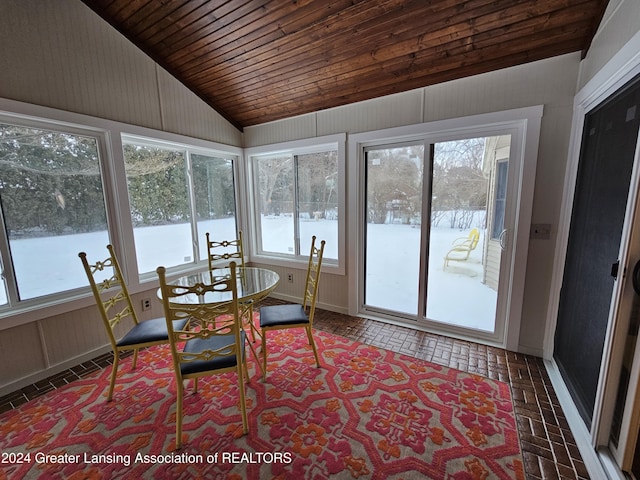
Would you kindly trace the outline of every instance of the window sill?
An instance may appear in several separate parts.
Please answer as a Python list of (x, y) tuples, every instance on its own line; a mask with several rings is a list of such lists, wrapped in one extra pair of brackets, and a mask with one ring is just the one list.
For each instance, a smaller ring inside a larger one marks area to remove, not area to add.
[[(308, 266), (308, 258), (290, 258), (264, 254), (262, 255), (254, 255), (250, 257), (250, 263), (263, 265), (267, 267), (269, 266), (291, 268), (302, 270), (306, 270)], [(345, 275), (345, 267), (336, 260), (331, 260), (323, 259), (321, 270), (323, 272), (336, 275)]]

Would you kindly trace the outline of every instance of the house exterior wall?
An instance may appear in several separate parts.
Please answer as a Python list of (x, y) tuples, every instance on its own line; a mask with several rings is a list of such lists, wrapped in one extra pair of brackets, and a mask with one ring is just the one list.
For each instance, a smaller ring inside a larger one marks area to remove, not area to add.
[(574, 101), (575, 118), (573, 120), (573, 129), (570, 145), (569, 159), (565, 175), (565, 196), (561, 205), (562, 226), (557, 237), (558, 244), (552, 280), (551, 300), (548, 305), (547, 331), (545, 335), (544, 356), (550, 359), (553, 354), (556, 319), (562, 280), (573, 199), (573, 191), (577, 176), (579, 157), (582, 140), (582, 127), (586, 113), (603, 101), (639, 73), (640, 55), (638, 47), (640, 43), (640, 2), (633, 0), (610, 0), (602, 21), (585, 58), (580, 65), (578, 88)]
[(616, 462), (608, 450), (610, 430), (619, 379), (617, 361), (623, 353), (619, 346), (625, 341), (617, 336), (625, 332), (615, 320), (609, 327), (609, 332), (605, 338), (602, 365), (593, 420), (589, 426), (585, 424), (576, 406), (575, 402), (553, 357), (555, 342), (555, 329), (569, 233), (574, 189), (578, 171), (585, 115), (612, 95), (618, 89), (640, 73), (640, 3), (636, 0), (609, 0), (607, 10), (585, 58), (581, 63), (577, 92), (574, 101), (574, 115), (566, 178), (565, 196), (561, 208), (562, 225), (557, 235), (557, 250), (552, 280), (551, 299), (548, 306), (548, 326), (545, 338), (544, 354), (550, 378), (586, 466), (592, 478), (620, 478), (621, 474), (616, 468)]
[(484, 283), (494, 290), (498, 291), (500, 265), (502, 254), (502, 250), (499, 240), (491, 239), (491, 228), (495, 213), (496, 165), (498, 161), (508, 159), (510, 152), (510, 136), (500, 136), (487, 143), (491, 146), (491, 151), (487, 153), (488, 157), (490, 177), (489, 187), (487, 197), (487, 216), (483, 249)]

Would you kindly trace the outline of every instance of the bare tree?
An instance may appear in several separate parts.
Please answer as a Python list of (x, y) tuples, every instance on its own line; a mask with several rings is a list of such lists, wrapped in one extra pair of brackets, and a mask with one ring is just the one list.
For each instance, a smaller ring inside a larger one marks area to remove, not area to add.
[(367, 221), (371, 223), (382, 223), (396, 221), (407, 223), (420, 212), (421, 204), (422, 167), (423, 163), (422, 145), (406, 147), (394, 148), (386, 148), (369, 152), (367, 164), (367, 200), (368, 216)]
[(266, 215), (268, 214), (279, 213), (285, 203), (292, 201), (292, 194), (291, 189), (293, 184), (292, 180), (293, 170), (293, 158), (289, 156), (278, 157), (261, 159), (258, 165), (259, 172), (258, 177), (260, 184), (259, 189), (261, 196), (261, 201), (262, 213)]
[[(486, 208), (486, 191), (489, 180), (484, 176), (482, 167), (485, 138), (474, 138), (435, 144), (432, 211), (447, 212), (451, 228), (467, 228), (472, 225), (474, 211)], [(444, 213), (440, 213), (440, 218)]]

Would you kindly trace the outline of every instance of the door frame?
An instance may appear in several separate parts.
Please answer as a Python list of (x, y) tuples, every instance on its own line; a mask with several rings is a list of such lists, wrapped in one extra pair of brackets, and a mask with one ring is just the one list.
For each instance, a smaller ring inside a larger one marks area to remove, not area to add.
[[(613, 460), (597, 451), (598, 439), (595, 432), (599, 431), (603, 398), (602, 394), (597, 394), (591, 431), (586, 428), (553, 359), (554, 341), (559, 303), (568, 243), (569, 229), (576, 183), (578, 166), (583, 134), (584, 121), (587, 114), (609, 98), (640, 73), (640, 33), (638, 31), (574, 97), (573, 118), (563, 192), (563, 196), (557, 232), (549, 299), (547, 311), (543, 355), (551, 381), (589, 473), (596, 478), (607, 478), (605, 471), (613, 475), (617, 474), (611, 466)], [(611, 344), (605, 341), (605, 357), (611, 350)], [(603, 360), (603, 364), (609, 363)]]
[[(619, 385), (620, 374), (630, 320), (632, 296), (637, 295), (630, 284), (635, 262), (640, 261), (640, 247), (631, 242), (640, 238), (640, 211), (638, 203), (640, 199), (640, 132), (639, 130), (634, 157), (634, 164), (626, 210), (625, 223), (623, 231), (620, 252), (619, 281), (615, 285), (611, 307), (609, 342), (611, 346), (610, 354), (604, 357), (601, 378), (598, 386), (597, 399), (602, 399), (595, 405), (600, 405), (599, 411), (593, 412), (598, 414), (596, 426), (592, 434), (596, 445), (610, 445), (610, 431)], [(619, 439), (618, 448), (610, 452), (621, 467), (631, 467), (628, 461), (629, 437), (629, 429), (638, 426), (637, 412), (640, 405), (637, 397), (639, 393), (640, 343), (636, 341), (626, 398)], [(631, 413), (628, 402), (633, 403)]]
[[(413, 139), (424, 139), (431, 143), (466, 137), (494, 136), (499, 132), (509, 131), (512, 135), (512, 152), (522, 158), (515, 183), (518, 188), (511, 200), (516, 211), (513, 235), (509, 239), (513, 247), (511, 262), (511, 284), (507, 289), (507, 310), (504, 317), (510, 319), (505, 324), (501, 339), (497, 342), (485, 341), (514, 351), (518, 350), (533, 199), (534, 182), (525, 179), (535, 179), (543, 105), (535, 106), (413, 125), (350, 135), (348, 145), (348, 178), (353, 179), (348, 183), (353, 186), (348, 193), (348, 212), (356, 218), (349, 220), (349, 270), (357, 280), (349, 283), (349, 313), (407, 326), (405, 322), (389, 317), (375, 317), (364, 310), (363, 297), (364, 278), (363, 273), (363, 253), (364, 223), (361, 216), (364, 195), (363, 154), (364, 147)], [(411, 327), (420, 328), (418, 324)], [(483, 339), (473, 338), (478, 341)]]

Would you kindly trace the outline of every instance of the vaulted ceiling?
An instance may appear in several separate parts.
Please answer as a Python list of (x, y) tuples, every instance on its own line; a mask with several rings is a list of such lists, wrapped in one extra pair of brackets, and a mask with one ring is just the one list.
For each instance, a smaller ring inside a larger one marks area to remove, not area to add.
[(82, 0), (88, 6), (208, 104), (239, 128), (369, 99), (576, 51), (586, 53), (609, 0), (239, 0)]

